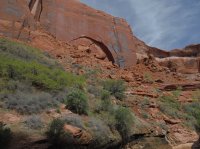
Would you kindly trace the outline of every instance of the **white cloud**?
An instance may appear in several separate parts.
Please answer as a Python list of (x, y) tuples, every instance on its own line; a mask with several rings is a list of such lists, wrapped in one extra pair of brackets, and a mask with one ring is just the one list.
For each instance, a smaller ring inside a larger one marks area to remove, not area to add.
[[(180, 48), (188, 44), (192, 44), (192, 42), (200, 42), (200, 22), (199, 18), (200, 14), (200, 0), (108, 0), (110, 1), (104, 0), (81, 0), (87, 3), (96, 8), (101, 9), (116, 16), (120, 16), (121, 17), (126, 18), (131, 25), (133, 29), (133, 31), (141, 40), (145, 41), (149, 45), (158, 47), (163, 49), (167, 49)], [(191, 38), (187, 37), (191, 36)]]
[[(175, 33), (176, 31), (176, 25), (175, 25), (177, 22), (175, 16), (176, 18), (176, 13), (181, 9), (181, 5), (178, 4), (174, 5), (169, 5), (168, 1), (164, 0), (151, 0), (153, 1), (145, 0), (139, 0), (141, 1), (135, 0), (129, 0), (133, 9), (135, 10), (137, 16), (138, 14), (139, 18), (137, 21), (138, 21), (135, 26), (135, 30), (140, 30), (140, 38), (144, 40), (150, 45), (155, 46), (155, 45), (160, 46), (165, 43), (161, 40), (164, 39), (166, 35), (167, 36), (172, 36), (169, 34), (175, 34), (173, 35), (176, 36), (181, 33)], [(172, 41), (168, 41), (168, 43), (172, 42), (176, 42), (174, 40), (175, 37), (171, 39), (170, 40)]]

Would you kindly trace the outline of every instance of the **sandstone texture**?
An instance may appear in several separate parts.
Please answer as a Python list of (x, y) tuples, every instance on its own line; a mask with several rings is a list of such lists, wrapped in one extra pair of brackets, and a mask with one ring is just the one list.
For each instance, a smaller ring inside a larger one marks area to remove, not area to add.
[(38, 35), (35, 32), (40, 29), (50, 34), (57, 39), (85, 49), (89, 48), (92, 52), (96, 53), (96, 58), (103, 59), (107, 59), (121, 67), (130, 67), (136, 64), (136, 60), (135, 47), (133, 35), (130, 27), (125, 20), (120, 18), (114, 17), (105, 13), (91, 8), (83, 4), (76, 0), (23, 0), (19, 1), (13, 0), (9, 1), (5, 0), (0, 1), (0, 34), (10, 37), (32, 42), (37, 39)]
[[(146, 146), (167, 149), (180, 144), (195, 142), (198, 138), (197, 134), (189, 132), (181, 126), (183, 120), (177, 118), (173, 119), (160, 112), (158, 101), (161, 96), (166, 94), (170, 96), (170, 91), (175, 91), (180, 88), (182, 89), (180, 97), (176, 99), (182, 104), (194, 102), (192, 101), (193, 92), (197, 92), (200, 87), (200, 74), (200, 45), (192, 45), (182, 49), (178, 49), (170, 51), (166, 51), (153, 47), (148, 46), (142, 41), (135, 37), (126, 21), (120, 18), (117, 18), (89, 7), (76, 0), (0, 0), (0, 36), (11, 38), (21, 42), (25, 42), (35, 47), (40, 48), (56, 58), (66, 71), (81, 75), (90, 73), (91, 80), (99, 78), (104, 79), (121, 79), (127, 82), (128, 91), (126, 92), (127, 100), (123, 101), (118, 101), (113, 98), (113, 103), (120, 104), (131, 108), (136, 116), (140, 117), (136, 122), (135, 129), (131, 134), (131, 140), (126, 148), (139, 148)], [(78, 138), (80, 142), (76, 144), (86, 145), (90, 144), (94, 139), (90, 133), (99, 133), (95, 124), (92, 131), (85, 131), (85, 129), (69, 124), (64, 127), (66, 132), (69, 132), (74, 138)], [(101, 136), (108, 135), (104, 142), (99, 144), (112, 147), (120, 144), (120, 137), (119, 133), (108, 131), (110, 128), (104, 127)], [(71, 114), (73, 114), (62, 105), (59, 109), (61, 113), (58, 113), (56, 109), (51, 109), (43, 116), (46, 118), (57, 118)], [(11, 124), (19, 122), (22, 118), (14, 114), (9, 115), (5, 114), (1, 116), (2, 120)], [(89, 70), (99, 71), (93, 74)], [(88, 117), (83, 117), (84, 121), (88, 121)], [(104, 125), (97, 122), (99, 127)], [(118, 69), (120, 67), (126, 69)]]
[(173, 72), (177, 72), (187, 74), (192, 74), (199, 73), (200, 71), (200, 44), (192, 45), (190, 45), (182, 49), (177, 49), (169, 51), (167, 51), (153, 47), (151, 47), (147, 45), (143, 42), (138, 39), (136, 41), (136, 53), (138, 62), (144, 61), (143, 60), (153, 56), (156, 60), (161, 66), (167, 67)]
[(188, 46), (183, 49), (178, 49), (172, 50), (167, 52), (156, 48), (152, 48), (149, 53), (153, 54), (156, 58), (156, 59), (160, 64), (161, 65), (167, 67), (172, 71), (188, 74), (199, 73), (200, 71), (200, 44), (195, 44), (197, 45), (192, 45)]
[(22, 0), (21, 1), (13, 0), (9, 1), (5, 0), (1, 0), (0, 5), (0, 35), (9, 37), (29, 42), (46, 50), (48, 49), (55, 50), (54, 43), (48, 40), (47, 34), (58, 40), (62, 41), (77, 47), (81, 51), (87, 51), (87, 53), (93, 53), (89, 56), (94, 58), (106, 61), (105, 60), (124, 68), (130, 68), (135, 65), (137, 60), (139, 61), (142, 59), (147, 58), (151, 55), (155, 57), (159, 64), (163, 66), (168, 67), (171, 71), (183, 73), (196, 73), (200, 72), (200, 44), (192, 45), (188, 46), (183, 49), (176, 49), (171, 51), (167, 51), (146, 45), (144, 42), (135, 37), (129, 25), (124, 19), (112, 16), (101, 11), (91, 8), (77, 0)]

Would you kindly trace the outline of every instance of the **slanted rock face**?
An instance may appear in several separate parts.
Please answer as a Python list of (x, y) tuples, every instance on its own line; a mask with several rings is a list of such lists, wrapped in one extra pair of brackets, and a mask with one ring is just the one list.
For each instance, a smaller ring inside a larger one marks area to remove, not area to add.
[(136, 55), (135, 51), (136, 47), (134, 41), (131, 29), (125, 20), (118, 18), (112, 16), (100, 11), (91, 8), (81, 3), (77, 0), (22, 0), (18, 1), (14, 0), (0, 0), (0, 34), (15, 38), (32, 41), (31, 34), (39, 28), (44, 30), (54, 36), (56, 39), (71, 43), (77, 46), (80, 46), (79, 39), (83, 38), (91, 40), (95, 44), (95, 48), (90, 48), (98, 51), (97, 56), (102, 59), (105, 54), (109, 60), (121, 67), (130, 67), (136, 64)]

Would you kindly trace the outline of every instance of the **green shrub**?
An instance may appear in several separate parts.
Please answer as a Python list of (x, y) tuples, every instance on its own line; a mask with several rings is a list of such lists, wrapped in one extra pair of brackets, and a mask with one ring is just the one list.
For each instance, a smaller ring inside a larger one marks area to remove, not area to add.
[(69, 114), (71, 115), (67, 115), (62, 118), (65, 123), (71, 125), (75, 126), (82, 129), (85, 129), (84, 121), (83, 121), (81, 116), (74, 114)]
[(42, 121), (40, 116), (34, 115), (27, 117), (25, 121), (24, 122), (24, 123), (28, 128), (33, 129), (41, 129), (44, 125), (43, 121)]
[(129, 134), (131, 130), (131, 126), (133, 125), (134, 121), (134, 117), (130, 110), (128, 108), (122, 107), (120, 107), (116, 110), (115, 115), (116, 123), (116, 127), (119, 132), (121, 135), (123, 140), (126, 141), (127, 141), (128, 138), (130, 134)]
[(183, 88), (179, 87), (174, 91), (172, 91), (173, 96), (176, 98), (177, 98), (181, 95), (181, 91), (182, 89)]
[(101, 96), (101, 88), (99, 87), (95, 84), (93, 85), (87, 85), (87, 89), (88, 93), (89, 93), (93, 95), (97, 98), (100, 98)]
[(100, 113), (99, 114), (97, 117), (101, 120), (108, 126), (110, 126), (108, 127), (112, 130), (115, 130), (116, 122), (114, 110), (113, 112), (111, 111), (103, 111)]
[(24, 81), (32, 83), (32, 84), (40, 89), (59, 90), (64, 88), (68, 86), (73, 86), (73, 85), (82, 87), (85, 81), (84, 77), (80, 77), (66, 72), (62, 69), (60, 65), (57, 64), (56, 60), (55, 60), (41, 52), (40, 50), (26, 45), (21, 43), (13, 42), (6, 39), (1, 39), (0, 37), (0, 78), (9, 80), (14, 79), (12, 80)]
[(101, 93), (101, 108), (100, 109), (104, 111), (108, 111), (112, 110), (112, 105), (110, 97), (110, 92), (106, 91), (107, 90), (102, 90)]
[(35, 114), (40, 113), (49, 109), (56, 108), (61, 104), (59, 103), (64, 103), (64, 99), (66, 98), (67, 89), (57, 91), (57, 92), (42, 91), (32, 86), (31, 87), (31, 83), (11, 80), (3, 80), (4, 83), (1, 83), (1, 79), (0, 78), (0, 83), (3, 86), (0, 86), (0, 97), (1, 107), (5, 108), (6, 109), (16, 110), (18, 113), (23, 114)]
[(112, 111), (113, 107), (111, 101), (109, 100), (102, 100), (101, 102), (101, 106), (100, 110), (105, 111), (109, 111), (107, 112)]
[(101, 72), (101, 70), (99, 69), (89, 69), (87, 67), (85, 71), (87, 72), (84, 74), (86, 78), (90, 79), (90, 81), (96, 82), (97, 76), (97, 74)]
[(199, 133), (200, 131), (200, 110), (199, 106), (200, 108), (200, 103), (198, 102), (192, 102), (194, 103), (190, 103), (183, 105), (183, 109), (186, 114), (187, 114), (187, 118), (189, 118), (189, 119), (188, 121), (192, 123), (193, 124), (191, 124), (193, 128), (195, 128)]
[(194, 101), (200, 101), (200, 90), (197, 90), (193, 92), (192, 97)]
[(115, 96), (117, 99), (122, 100), (125, 96), (124, 91), (125, 93), (126, 87), (124, 81), (120, 80), (106, 80), (108, 81), (104, 81), (103, 84), (103, 88), (111, 93), (111, 95)]
[(140, 101), (139, 104), (142, 109), (144, 108), (148, 108), (149, 104), (150, 106), (150, 101), (148, 97), (144, 97), (143, 100)]
[(180, 117), (181, 115), (180, 111), (181, 109), (181, 105), (174, 96), (170, 95), (168, 96), (161, 96), (159, 100), (160, 100), (159, 105), (160, 110), (165, 114), (166, 114), (174, 118)]
[(101, 93), (101, 100), (110, 100), (110, 92), (106, 91), (107, 90), (102, 90)]
[(27, 61), (36, 61), (41, 64), (51, 67), (60, 67), (56, 61), (57, 60), (52, 59), (49, 55), (46, 54), (41, 52), (40, 50), (24, 44), (25, 43), (19, 43), (11, 41), (7, 39), (0, 38), (0, 53), (7, 56), (22, 60)]
[(1, 97), (0, 101), (3, 101), (3, 105), (2, 103), (3, 108), (14, 110), (15, 110), (21, 114), (34, 114), (39, 113), (51, 108), (56, 107), (58, 106), (60, 102), (54, 97), (50, 94), (45, 92), (35, 92), (31, 93), (27, 92), (17, 91), (14, 93), (10, 93), (6, 94), (2, 97)]
[(144, 119), (148, 119), (150, 116), (147, 112), (143, 111), (142, 112), (141, 114)]
[(89, 148), (106, 148), (105, 145), (110, 143), (110, 140), (113, 139), (113, 135), (109, 128), (104, 121), (100, 120), (96, 118), (90, 118), (86, 125), (87, 125), (87, 126), (89, 130), (89, 132), (91, 132), (93, 140), (91, 143)]
[(51, 144), (55, 147), (61, 148), (65, 146), (71, 141), (71, 135), (64, 130), (64, 126), (65, 124), (63, 120), (59, 119), (54, 119), (50, 124), (50, 125), (46, 133), (48, 139)]
[(183, 108), (184, 110), (187, 114), (196, 118), (198, 118), (200, 114), (200, 103), (198, 102), (192, 102), (194, 103), (189, 103), (184, 105)]
[[(1, 105), (5, 108), (15, 110), (22, 114), (33, 114), (38, 113), (50, 108), (56, 107), (59, 103), (64, 101), (63, 96), (63, 92), (66, 88), (71, 87), (76, 87), (83, 88), (85, 81), (84, 77), (74, 75), (70, 73), (66, 72), (57, 64), (55, 60), (45, 55), (39, 50), (25, 45), (21, 43), (12, 42), (6, 39), (0, 39), (0, 99)], [(65, 94), (66, 97), (66, 91)]]
[(29, 81), (35, 86), (39, 88), (46, 89), (55, 90), (59, 90), (64, 88), (67, 86), (71, 86), (75, 85), (82, 86), (84, 83), (84, 78), (82, 77), (76, 76), (69, 73), (63, 71), (63, 70), (56, 68), (51, 68), (38, 63), (33, 61), (29, 62), (15, 59), (2, 55), (0, 55), (0, 77), (17, 80), (24, 81), (24, 80)]
[(144, 73), (143, 79), (144, 77), (144, 82), (149, 83), (153, 83), (154, 81), (151, 74), (149, 73)]
[(66, 101), (66, 107), (73, 112), (79, 114), (88, 114), (88, 107), (89, 109), (88, 100), (86, 95), (83, 91), (76, 89), (74, 90), (67, 95), (66, 99), (65, 103)]
[(4, 125), (1, 121), (0, 124), (0, 147), (1, 149), (5, 149), (8, 148), (10, 142), (12, 138), (12, 134), (10, 129), (5, 126), (5, 123)]

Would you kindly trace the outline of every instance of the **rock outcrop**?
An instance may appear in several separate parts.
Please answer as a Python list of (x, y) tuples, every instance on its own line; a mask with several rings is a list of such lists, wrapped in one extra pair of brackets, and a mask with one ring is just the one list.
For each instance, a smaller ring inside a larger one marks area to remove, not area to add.
[(71, 44), (77, 46), (81, 46), (84, 48), (89, 47), (93, 52), (97, 53), (95, 57), (102, 59), (106, 58), (113, 63), (114, 63), (121, 67), (129, 67), (133, 66), (136, 62), (136, 56), (135, 51), (136, 47), (134, 43), (133, 35), (130, 27), (125, 20), (107, 14), (101, 11), (96, 10), (87, 6), (76, 0), (22, 0), (18, 1), (14, 0), (10, 1), (5, 0), (1, 0), (0, 5), (0, 35), (6, 36), (32, 42), (38, 39), (34, 32), (38, 30), (42, 30), (45, 32), (49, 33), (57, 39)]
[(200, 88), (200, 83), (198, 82), (192, 82), (190, 83), (173, 84), (164, 84), (158, 89), (168, 91), (178, 90), (176, 89), (181, 88), (181, 90), (185, 91), (186, 90), (191, 90), (189, 91), (194, 90), (196, 90)]
[(168, 52), (168, 56), (164, 55), (163, 54), (161, 59), (161, 57), (157, 58), (157, 61), (163, 66), (170, 67), (168, 68), (175, 67), (171, 69), (181, 73), (199, 73), (200, 71), (200, 44), (196, 44), (198, 45), (192, 45), (188, 46), (181, 50), (182, 49), (178, 49), (174, 50)]
[(154, 47), (150, 47), (141, 41), (137, 41), (136, 48), (137, 59), (141, 61), (141, 59), (147, 58), (152, 56), (155, 57), (157, 62), (162, 66), (168, 67), (171, 71), (176, 72), (189, 74), (198, 73), (200, 72), (200, 44), (192, 45), (188, 46), (183, 49), (177, 49), (169, 51), (162, 50)]

